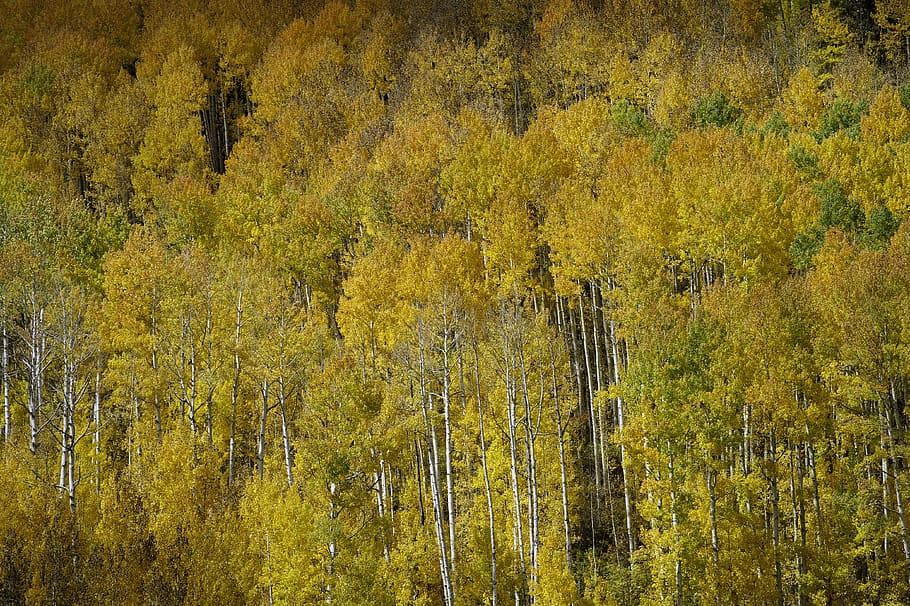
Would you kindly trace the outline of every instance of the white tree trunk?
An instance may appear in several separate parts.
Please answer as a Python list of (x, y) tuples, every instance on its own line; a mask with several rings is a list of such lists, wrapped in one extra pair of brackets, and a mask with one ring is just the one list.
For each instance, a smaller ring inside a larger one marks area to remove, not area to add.
[[(525, 556), (524, 534), (520, 486), (518, 478), (518, 446), (516, 408), (517, 389), (513, 376), (513, 359), (507, 334), (504, 343), (504, 360), (508, 432), (509, 438), (510, 470), (510, 486), (512, 491), (514, 515), (514, 537), (516, 549), (518, 553), (521, 578), (521, 587), (515, 591), (526, 595), (527, 579), (527, 566)], [(503, 328), (505, 332), (509, 329), (503, 316)], [(520, 597), (516, 595), (516, 602)]]
[[(519, 331), (518, 342), (518, 355), (523, 397), (525, 412), (524, 416), (525, 442), (527, 462), (528, 505), (530, 573), (532, 583), (537, 584), (539, 541), (539, 533), (538, 488), (536, 462), (536, 442), (537, 428), (532, 425), (532, 409), (529, 392), (528, 372), (525, 360), (523, 337)], [(518, 331), (523, 330), (519, 322)], [(533, 594), (530, 601), (533, 603)], [(543, 388), (542, 380), (540, 387)]]
[(488, 523), (490, 539), (491, 573), (491, 606), (496, 606), (497, 602), (498, 583), (497, 572), (497, 551), (495, 527), (495, 518), (493, 504), (493, 498), (487, 460), (487, 443), (485, 437), (483, 402), (481, 392), (479, 370), (479, 358), (475, 342), (474, 353), (474, 368), (476, 396), (479, 420), (479, 428), (481, 444), (481, 460), (488, 514)]
[(450, 410), (451, 399), (450, 390), (450, 363), (449, 356), (452, 338), (449, 323), (450, 319), (447, 305), (444, 300), (443, 307), (443, 341), (442, 352), (443, 358), (442, 381), (442, 391), (444, 424), (447, 507), (449, 543), (449, 568), (451, 576), (456, 577), (455, 521), (454, 480), (452, 461), (453, 457), (452, 430), (452, 424)]
[(446, 534), (443, 527), (443, 520), (441, 486), (439, 475), (439, 455), (438, 440), (434, 421), (431, 417), (430, 395), (427, 390), (426, 383), (426, 371), (423, 350), (419, 350), (419, 376), (421, 407), (425, 426), (427, 446), (427, 466), (429, 474), (429, 486), (434, 516), (434, 524), (439, 554), (440, 572), (446, 606), (454, 606), (454, 591), (449, 562), (449, 552), (446, 542)]
[[(901, 482), (900, 474), (897, 465), (894, 465), (894, 494), (896, 507), (901, 530), (901, 538), (908, 581), (910, 581), (910, 533), (908, 533), (908, 526), (902, 497)], [(894, 457), (893, 451), (895, 443), (895, 438), (893, 413), (889, 403), (884, 402), (880, 402), (879, 409), (885, 408), (884, 420), (884, 424), (887, 434), (887, 447), (886, 452), (889, 459)], [(892, 399), (895, 399), (894, 394), (894, 386), (892, 381), (891, 388)]]
[(234, 467), (235, 456), (236, 424), (237, 407), (239, 398), (241, 371), (240, 344), (241, 330), (243, 323), (243, 289), (242, 284), (238, 293), (236, 306), (233, 361), (233, 374), (231, 388), (231, 414), (229, 428), (228, 478), (228, 486), (233, 484), (235, 472)]
[(151, 366), (156, 384), (153, 395), (153, 402), (155, 414), (155, 418), (156, 434), (159, 444), (162, 439), (162, 424), (160, 396), (157, 384), (159, 370), (158, 355), (157, 351), (158, 347), (157, 338), (157, 321), (155, 315), (152, 314), (150, 325), (152, 339)]
[(38, 436), (41, 429), (41, 412), (43, 401), (43, 391), (44, 373), (49, 363), (47, 349), (47, 342), (44, 306), (39, 304), (33, 292), (26, 298), (27, 320), (25, 335), (25, 340), (28, 351), (24, 361), (27, 372), (27, 410), (29, 419), (30, 439), (29, 443), (30, 451), (35, 454), (38, 448)]
[(280, 376), (278, 380), (278, 401), (280, 412), (282, 431), (282, 438), (286, 476), (286, 480), (289, 488), (293, 485), (293, 461), (290, 440), (289, 426), (287, 415), (285, 387), (284, 377)]
[(572, 573), (573, 567), (572, 548), (570, 526), (568, 498), (568, 487), (564, 441), (566, 429), (563, 422), (556, 370), (556, 359), (552, 344), (550, 342), (549, 347), (551, 366), (551, 384), (557, 427), (557, 441), (560, 470), (560, 482), (565, 555), (567, 569)]
[(603, 471), (600, 466), (598, 454), (601, 448), (600, 443), (603, 438), (603, 428), (599, 428), (597, 423), (598, 419), (595, 408), (594, 386), (593, 382), (585, 318), (583, 297), (580, 292), (578, 296), (580, 329), (582, 338), (582, 347), (584, 359), (587, 391), (587, 401), (590, 420), (592, 439), (592, 456), (595, 473), (595, 487), (599, 488), (602, 484)]
[(10, 443), (12, 438), (11, 411), (10, 388), (10, 380), (9, 365), (10, 361), (9, 348), (9, 337), (7, 329), (7, 321), (5, 317), (0, 320), (0, 330), (2, 330), (2, 351), (0, 351), (0, 380), (2, 380), (2, 385), (4, 420), (3, 442)]
[(269, 404), (269, 386), (268, 379), (264, 378), (262, 382), (261, 394), (262, 406), (261, 410), (259, 431), (257, 441), (257, 471), (261, 480), (263, 477), (264, 467), (265, 438), (267, 423), (267, 417), (270, 409)]
[(100, 455), (101, 439), (101, 378), (100, 361), (95, 374), (95, 393), (93, 411), (93, 442), (95, 462), (95, 486), (96, 494), (100, 494), (101, 488), (101, 459)]
[[(625, 447), (621, 442), (620, 447), (620, 461), (622, 472), (625, 509), (625, 518), (629, 552), (630, 556), (636, 549), (636, 536), (634, 530), (630, 478), (625, 453)], [(618, 353), (618, 341), (614, 321), (610, 319), (610, 330), (611, 354), (613, 358), (614, 383), (619, 383), (619, 369), (621, 365)], [(620, 395), (616, 400), (616, 414), (618, 430), (622, 433), (625, 425), (624, 400)]]

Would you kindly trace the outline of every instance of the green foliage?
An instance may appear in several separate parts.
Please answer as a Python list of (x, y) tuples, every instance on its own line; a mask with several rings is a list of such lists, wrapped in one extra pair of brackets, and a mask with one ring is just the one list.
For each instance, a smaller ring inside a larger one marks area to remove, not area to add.
[(892, 237), (896, 233), (901, 222), (897, 219), (885, 204), (873, 209), (869, 212), (865, 222), (864, 230), (861, 236), (861, 242), (866, 246), (873, 249), (883, 249), (887, 247)]
[(827, 1), (812, 5), (812, 19), (817, 39), (817, 47), (813, 54), (813, 59), (819, 71), (826, 75), (840, 62), (849, 44), (854, 40), (855, 36), (849, 29), (839, 3)]
[(715, 91), (709, 95), (699, 98), (696, 102), (691, 114), (691, 118), (695, 124), (702, 127), (709, 126), (724, 127), (732, 125), (742, 114), (742, 110), (734, 105), (723, 92)]
[(798, 144), (790, 147), (787, 153), (787, 157), (805, 177), (808, 180), (815, 180), (823, 177), (823, 171), (820, 169), (818, 156), (810, 152), (803, 146)]
[(651, 161), (658, 166), (663, 166), (665, 162), (671, 146), (676, 137), (675, 133), (666, 129), (657, 129), (651, 138)]
[(910, 594), (904, 525), (908, 412), (904, 393), (910, 381), (910, 141), (910, 88), (883, 85), (905, 74), (905, 0), (880, 0), (869, 22), (859, 23), (845, 2), (783, 3), (725, 0), (712, 3), (608, 2), (449, 3), (258, 0), (169, 3), (160, 0), (57, 3), (7, 0), (0, 44), (0, 603), (468, 605), (503, 603), (570, 605), (900, 603)]
[(22, 80), (22, 86), (25, 92), (29, 97), (31, 102), (38, 107), (45, 107), (52, 101), (48, 98), (51, 93), (56, 79), (56, 76), (51, 67), (43, 63), (37, 63), (30, 64)]
[(832, 178), (814, 186), (814, 191), (821, 204), (821, 213), (819, 219), (820, 226), (824, 228), (836, 227), (850, 233), (858, 233), (862, 228), (865, 222), (865, 215), (858, 203), (847, 197), (843, 187), (837, 179)]
[[(822, 249), (828, 229), (834, 227), (872, 243), (886, 237), (883, 232), (890, 229), (889, 225), (876, 225), (871, 232), (866, 224), (865, 214), (856, 202), (847, 198), (842, 185), (837, 179), (832, 178), (814, 185), (814, 192), (821, 205), (821, 212), (817, 223), (797, 235), (790, 246), (789, 253), (794, 266), (798, 270), (804, 272), (809, 270), (815, 257)], [(879, 214), (875, 220), (880, 223), (888, 220)]]
[(623, 99), (613, 104), (610, 109), (610, 119), (615, 128), (624, 136), (647, 136), (654, 132), (645, 113), (639, 108), (627, 100)]
[(871, 249), (882, 249), (887, 247), (901, 223), (885, 204), (871, 210), (867, 216), (855, 201), (847, 197), (843, 187), (837, 179), (832, 178), (814, 186), (814, 190), (822, 208), (818, 222), (796, 236), (790, 247), (790, 256), (795, 268), (801, 271), (807, 271), (811, 266), (814, 258), (821, 251), (828, 229), (837, 228), (855, 239), (856, 243)]
[(774, 134), (785, 138), (791, 130), (791, 126), (788, 124), (784, 115), (780, 110), (775, 109), (771, 114), (761, 130), (763, 135)]
[(795, 268), (800, 271), (805, 272), (809, 270), (813, 260), (820, 251), (824, 242), (824, 237), (825, 231), (820, 225), (814, 225), (805, 231), (798, 234), (790, 246), (789, 253)]
[(868, 113), (869, 107), (867, 103), (860, 101), (855, 103), (843, 98), (836, 98), (821, 116), (821, 127), (817, 134), (817, 139), (823, 139), (839, 131), (843, 130), (851, 139), (856, 140), (860, 137), (861, 118)]

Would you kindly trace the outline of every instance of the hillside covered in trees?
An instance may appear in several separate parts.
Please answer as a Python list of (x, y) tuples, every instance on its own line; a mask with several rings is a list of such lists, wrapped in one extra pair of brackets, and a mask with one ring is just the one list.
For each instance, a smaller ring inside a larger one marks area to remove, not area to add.
[(15, 604), (666, 605), (901, 604), (910, 601), (910, 415), (910, 9), (908, 0), (635, 0), (321, 1), (2, 0), (0, 34), (0, 604)]

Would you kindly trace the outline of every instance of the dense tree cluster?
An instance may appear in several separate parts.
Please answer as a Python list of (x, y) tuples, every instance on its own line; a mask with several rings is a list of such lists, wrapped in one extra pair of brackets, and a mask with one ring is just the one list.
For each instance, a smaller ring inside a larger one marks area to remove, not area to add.
[(0, 21), (0, 598), (4, 604), (638, 604), (896, 604), (910, 601), (910, 414), (910, 79), (910, 4), (905, 0), (737, 0), (307, 1), (7, 0)]

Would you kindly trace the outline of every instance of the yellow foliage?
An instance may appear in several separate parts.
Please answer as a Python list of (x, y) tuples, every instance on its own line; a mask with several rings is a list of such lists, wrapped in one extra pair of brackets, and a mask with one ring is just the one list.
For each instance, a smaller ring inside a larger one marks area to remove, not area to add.
[(806, 68), (802, 68), (792, 77), (783, 93), (783, 111), (789, 125), (797, 129), (804, 129), (812, 132), (817, 131), (820, 125), (820, 119), (825, 107), (824, 99), (819, 91), (820, 81)]
[(831, 92), (834, 98), (843, 98), (855, 103), (863, 102), (873, 98), (885, 81), (884, 76), (866, 54), (857, 49), (849, 48), (845, 54), (844, 58), (832, 69)]
[(861, 125), (863, 140), (874, 145), (885, 145), (899, 143), (910, 131), (910, 113), (903, 107), (898, 91), (891, 86), (886, 84), (877, 94), (869, 109), (869, 114), (862, 117)]
[(626, 51), (617, 48), (610, 57), (609, 74), (609, 97), (615, 101), (625, 99), (637, 104), (644, 104), (646, 99), (646, 86), (642, 81), (630, 60)]
[(822, 73), (829, 73), (832, 67), (842, 59), (847, 47), (853, 40), (854, 36), (844, 21), (839, 9), (832, 5), (830, 0), (812, 6), (812, 19), (819, 41), (819, 47), (812, 55)]

